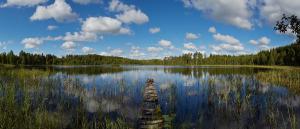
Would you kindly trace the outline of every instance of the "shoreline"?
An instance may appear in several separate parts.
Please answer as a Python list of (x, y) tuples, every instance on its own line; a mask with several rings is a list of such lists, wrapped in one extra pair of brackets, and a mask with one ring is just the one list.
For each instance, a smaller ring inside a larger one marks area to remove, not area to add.
[(164, 65), (146, 64), (112, 64), (94, 65), (20, 65), (4, 64), (0, 64), (0, 67), (7, 67), (11, 68), (20, 67), (90, 67), (107, 66), (112, 67), (129, 66), (170, 66), (170, 67), (174, 66), (191, 67), (232, 67), (236, 68), (240, 67), (245, 68), (260, 68), (277, 69), (300, 69), (300, 66), (285, 66), (271, 65), (273, 66), (265, 65)]

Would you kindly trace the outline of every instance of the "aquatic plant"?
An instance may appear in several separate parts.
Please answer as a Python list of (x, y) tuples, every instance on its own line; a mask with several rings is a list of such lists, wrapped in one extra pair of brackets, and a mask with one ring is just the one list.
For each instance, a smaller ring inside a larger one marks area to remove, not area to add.
[(274, 70), (266, 72), (260, 72), (256, 74), (256, 78), (261, 81), (268, 84), (271, 84), (279, 86), (284, 86), (291, 90), (290, 91), (295, 93), (300, 94), (300, 70), (296, 69), (285, 69), (283, 70)]

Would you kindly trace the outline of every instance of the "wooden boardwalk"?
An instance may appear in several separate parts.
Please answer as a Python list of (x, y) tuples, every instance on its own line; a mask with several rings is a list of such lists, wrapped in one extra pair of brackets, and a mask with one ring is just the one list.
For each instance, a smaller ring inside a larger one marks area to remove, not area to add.
[(158, 95), (155, 87), (153, 83), (154, 83), (153, 79), (148, 79), (147, 82), (146, 86), (144, 90), (143, 99), (144, 97), (141, 111), (141, 115), (139, 119), (139, 129), (162, 129), (163, 127), (163, 119), (159, 103), (158, 102)]

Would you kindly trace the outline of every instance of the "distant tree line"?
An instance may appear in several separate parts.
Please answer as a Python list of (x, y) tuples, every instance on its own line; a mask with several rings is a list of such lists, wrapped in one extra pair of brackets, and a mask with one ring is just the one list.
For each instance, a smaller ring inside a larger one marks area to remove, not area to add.
[(270, 50), (262, 51), (256, 54), (244, 55), (235, 56), (231, 55), (210, 55), (206, 57), (202, 54), (198, 52), (194, 53), (185, 54), (181, 56), (172, 57), (168, 57), (164, 58), (164, 64), (167, 65), (279, 65), (296, 66), (300, 66), (300, 43), (295, 43), (290, 45), (282, 47), (276, 48)]
[(162, 60), (155, 59), (151, 60), (137, 60), (120, 57), (110, 56), (105, 56), (93, 54), (89, 55), (67, 55), (60, 58), (54, 55), (49, 54), (43, 55), (45, 54), (33, 54), (22, 51), (17, 55), (12, 52), (14, 51), (11, 51), (7, 53), (0, 53), (0, 64), (24, 65), (94, 65), (115, 64), (157, 64), (161, 65), (163, 64)]
[(207, 57), (205, 57), (202, 53), (198, 52), (194, 53), (192, 53), (184, 54), (180, 56), (176, 56), (166, 57), (164, 59), (164, 64), (167, 65), (245, 65), (254, 64), (253, 62), (254, 56), (252, 55), (242, 55), (238, 56), (224, 55), (214, 55), (212, 54)]
[(300, 66), (300, 42), (289, 45), (268, 50), (262, 51), (256, 54), (244, 55), (235, 56), (233, 55), (210, 55), (206, 57), (200, 52), (185, 54), (180, 56), (166, 57), (162, 60), (157, 59), (155, 60), (137, 60), (120, 57), (109, 56), (95, 55), (69, 55), (59, 58), (54, 55), (46, 54), (48, 55), (40, 54), (33, 54), (22, 51), (17, 56), (11, 51), (7, 53), (0, 53), (0, 64), (27, 65), (92, 65), (115, 64), (129, 64), (152, 65), (279, 65), (296, 66)]
[(59, 58), (57, 56), (48, 54), (47, 55), (41, 54), (33, 54), (22, 51), (17, 55), (14, 54), (13, 51), (11, 51), (7, 53), (1, 53), (0, 56), (0, 63), (3, 64), (24, 65), (92, 65), (113, 64), (139, 64), (140, 61), (119, 57), (106, 56), (96, 55), (69, 55)]

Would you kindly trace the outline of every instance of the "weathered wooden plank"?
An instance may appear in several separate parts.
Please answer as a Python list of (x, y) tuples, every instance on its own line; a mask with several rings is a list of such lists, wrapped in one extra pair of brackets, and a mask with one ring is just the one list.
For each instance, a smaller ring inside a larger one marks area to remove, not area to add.
[(148, 79), (147, 81), (146, 88), (145, 86), (143, 97), (144, 97), (141, 112), (142, 114), (140, 118), (139, 119), (139, 128), (142, 129), (162, 129), (163, 127), (163, 118), (161, 112), (160, 106), (158, 102), (158, 96), (154, 83), (153, 79)]

